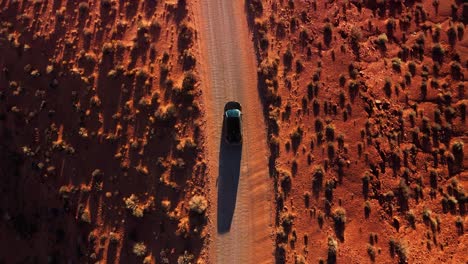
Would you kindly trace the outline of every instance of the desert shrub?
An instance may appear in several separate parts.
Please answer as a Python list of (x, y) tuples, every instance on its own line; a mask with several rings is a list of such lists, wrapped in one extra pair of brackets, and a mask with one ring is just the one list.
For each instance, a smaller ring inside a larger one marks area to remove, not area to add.
[(319, 166), (316, 166), (314, 170), (312, 182), (312, 188), (315, 195), (318, 196), (318, 194), (322, 187), (324, 175), (324, 172), (323, 167)]
[(195, 66), (196, 62), (197, 61), (195, 56), (191, 51), (190, 49), (187, 49), (183, 51), (182, 60), (183, 58), (183, 65), (184, 69), (191, 69)]
[(436, 170), (430, 170), (430, 182), (431, 188), (436, 189), (437, 189), (438, 178), (438, 174)]
[(381, 50), (385, 51), (386, 49), (386, 43), (388, 42), (388, 38), (386, 34), (384, 33), (380, 35), (379, 35), (376, 41), (376, 43), (380, 48)]
[(413, 76), (416, 75), (416, 63), (415, 65), (414, 61), (410, 61), (408, 64), (408, 69), (409, 71)]
[(161, 64), (160, 67), (160, 77), (161, 81), (165, 81), (166, 80), (169, 73), (169, 69), (167, 65), (165, 64)]
[(79, 15), (82, 17), (88, 14), (89, 12), (89, 4), (86, 2), (81, 2), (78, 6), (79, 11)]
[(112, 4), (111, 0), (101, 0), (101, 7), (105, 9), (107, 9), (111, 8)]
[(455, 174), (462, 170), (463, 169), (464, 149), (464, 143), (461, 141), (456, 141), (452, 144), (451, 149), (451, 151), (453, 155), (454, 159), (453, 164), (449, 164), (451, 174)]
[(371, 205), (369, 201), (366, 201), (364, 204), (364, 210), (365, 216), (367, 219), (370, 215), (371, 211)]
[(334, 222), (335, 232), (338, 238), (343, 241), (344, 239), (344, 233), (346, 221), (346, 212), (344, 208), (337, 208), (333, 213), (333, 218)]
[(416, 228), (416, 218), (413, 211), (411, 210), (409, 210), (406, 215), (406, 218), (411, 227), (414, 229)]
[(400, 72), (401, 72), (401, 62), (402, 62), (400, 58), (394, 57), (396, 58), (392, 58), (392, 67), (395, 71)]
[(462, 71), (462, 67), (459, 62), (455, 62), (457, 61), (450, 63), (450, 67), (452, 78), (455, 78), (453, 79), (457, 80), (461, 79), (462, 74), (463, 75)]
[(302, 139), (303, 133), (303, 129), (299, 126), (292, 132), (294, 133), (291, 133), (290, 137), (292, 141), (293, 147), (296, 151)]
[(330, 236), (328, 238), (328, 257), (327, 262), (328, 264), (332, 264), (336, 263), (336, 259), (338, 247), (338, 242)]
[(328, 46), (330, 45), (332, 38), (332, 25), (330, 23), (326, 23), (324, 27), (323, 26), (324, 43)]
[(323, 124), (323, 123), (322, 119), (318, 118), (315, 121), (315, 131), (318, 132), (322, 132), (324, 127)]
[(308, 43), (310, 38), (309, 33), (304, 27), (300, 32), (299, 35), (300, 43), (301, 43), (303, 47), (307, 46)]
[(426, 99), (427, 93), (427, 84), (424, 80), (421, 84), (420, 88), (421, 94), (422, 99)]
[(319, 225), (320, 228), (322, 228), (324, 221), (324, 214), (321, 212), (320, 211), (317, 215), (317, 221)]
[(144, 208), (143, 206), (139, 204), (139, 200), (137, 196), (133, 194), (131, 194), (130, 197), (126, 198), (124, 198), (125, 205), (127, 209), (131, 211), (133, 216), (140, 218), (144, 216)]
[(395, 19), (391, 18), (390, 18), (387, 20), (386, 27), (388, 35), (392, 37), (394, 34), (395, 29), (396, 27), (396, 23)]
[(408, 186), (406, 184), (404, 179), (401, 179), (398, 188), (398, 196), (401, 210), (404, 211), (406, 211), (407, 210), (409, 205), (408, 205), (410, 194), (410, 190)]
[(362, 37), (362, 32), (360, 28), (356, 26), (353, 26), (351, 29), (351, 44), (354, 50), (355, 50), (359, 48), (359, 42), (361, 41)]
[(391, 87), (392, 87), (392, 83), (390, 78), (388, 77), (385, 78), (384, 88), (385, 94), (390, 97), (392, 92)]
[(465, 27), (463, 23), (458, 23), (457, 25), (457, 29), (458, 39), (461, 40), (463, 39)]
[(439, 62), (440, 64), (443, 60), (445, 53), (445, 51), (442, 46), (438, 43), (436, 43), (432, 48), (432, 56), (433, 60)]
[(291, 68), (294, 55), (293, 57), (293, 54), (291, 48), (288, 47), (288, 48), (283, 55), (283, 61), (286, 68), (289, 69)]
[(307, 263), (305, 258), (303, 257), (305, 256), (299, 255), (295, 255), (295, 258), (294, 263), (297, 264), (305, 264)]
[(459, 105), (459, 109), (460, 117), (463, 122), (465, 122), (466, 116), (466, 105), (464, 102)]
[(291, 230), (295, 217), (295, 216), (293, 213), (289, 212), (282, 212), (280, 216), (280, 223), (283, 228), (284, 228), (285, 232), (289, 233)]
[(194, 255), (189, 253), (186, 251), (185, 250), (184, 254), (179, 256), (177, 260), (177, 264), (191, 264), (195, 258), (195, 256)]
[(334, 141), (335, 137), (335, 128), (332, 124), (328, 124), (325, 128), (325, 134), (327, 141)]
[(407, 258), (408, 252), (407, 245), (406, 241), (398, 240), (400, 241), (395, 240), (394, 238), (390, 238), (389, 243), (390, 253), (392, 257), (396, 254), (398, 255), (399, 259), (399, 263), (407, 263)]
[(180, 26), (179, 30), (178, 41), (178, 46), (180, 51), (183, 51), (190, 47), (193, 41), (194, 30), (188, 24), (184, 23), (183, 22)]
[(464, 234), (464, 225), (463, 218), (459, 216), (458, 216), (455, 222), (455, 225), (458, 231), (459, 236), (460, 235)]
[(304, 70), (304, 66), (301, 60), (297, 59), (299, 60), (296, 60), (296, 73), (300, 73)]
[(189, 71), (184, 74), (184, 76), (182, 84), (182, 89), (186, 91), (192, 91), (195, 87), (196, 82), (197, 84), (197, 78), (193, 72)]
[(292, 180), (291, 173), (290, 173), (287, 171), (280, 171), (280, 178), (281, 186), (283, 190), (286, 194), (290, 192), (292, 185)]
[(344, 86), (346, 82), (346, 78), (344, 74), (340, 74), (339, 79), (339, 83), (341, 87), (345, 87)]
[(365, 199), (367, 199), (369, 190), (370, 176), (368, 172), (366, 172), (362, 178), (362, 192)]
[(104, 45), (102, 47), (102, 51), (104, 55), (109, 55), (114, 52), (114, 45), (112, 43), (106, 42), (108, 43), (104, 43)]
[(333, 142), (329, 142), (327, 146), (327, 150), (328, 158), (331, 160), (333, 160), (335, 156), (335, 146)]
[(454, 25), (453, 25), (448, 29), (447, 34), (447, 36), (450, 44), (453, 45), (454, 45), (457, 39), (457, 31)]
[(193, 150), (194, 152), (197, 148), (197, 145), (193, 139), (193, 138), (188, 137), (190, 138), (185, 138), (181, 140), (180, 141), (176, 148), (178, 151), (182, 152), (189, 153), (193, 154)]
[(135, 243), (133, 247), (132, 252), (139, 257), (141, 257), (145, 255), (147, 251), (147, 249), (146, 245), (142, 242), (137, 242), (139, 243)]
[(248, 5), (250, 13), (254, 15), (255, 17), (259, 17), (262, 15), (263, 11), (263, 5), (261, 0), (252, 0), (248, 1), (249, 5)]
[(367, 252), (372, 262), (376, 261), (375, 260), (375, 254), (376, 256), (375, 248), (371, 245), (367, 245)]
[(333, 180), (327, 180), (325, 184), (325, 198), (330, 201), (332, 201), (333, 197), (333, 191), (336, 186), (336, 182)]
[(154, 115), (156, 119), (157, 120), (161, 122), (174, 122), (176, 118), (176, 109), (174, 105), (172, 104), (170, 104), (166, 106), (160, 106)]
[(200, 195), (196, 195), (192, 197), (189, 202), (189, 208), (190, 212), (195, 214), (202, 215), (205, 213), (208, 206), (208, 203), (205, 197)]

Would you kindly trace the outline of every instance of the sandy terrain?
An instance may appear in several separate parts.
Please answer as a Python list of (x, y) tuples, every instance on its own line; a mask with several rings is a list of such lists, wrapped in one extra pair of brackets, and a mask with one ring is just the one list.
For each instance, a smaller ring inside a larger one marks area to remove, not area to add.
[(468, 43), (466, 31), (468, 5), (458, 1), (283, 1), (249, 0), (250, 24), (255, 34), (255, 48), (258, 55), (259, 83), (267, 119), (269, 144), (275, 168), (272, 172), (276, 201), (276, 263), (467, 263), (468, 240), (465, 191), (468, 187), (467, 156), (468, 132), (465, 119), (467, 99), (466, 87)]
[[(200, 29), (200, 37), (202, 49), (201, 62), (207, 82), (203, 85), (205, 93), (207, 126), (206, 131), (208, 142), (207, 146), (210, 181), (211, 219), (210, 223), (211, 229), (211, 263), (273, 263), (273, 241), (271, 235), (273, 222), (272, 197), (272, 181), (268, 175), (268, 151), (266, 143), (266, 131), (262, 113), (262, 106), (258, 95), (256, 73), (255, 55), (247, 23), (247, 19), (242, 1), (216, 0), (199, 1), (196, 27)], [(222, 140), (222, 117), (225, 103), (232, 100), (239, 101), (243, 108), (243, 123), (244, 141), (242, 146), (230, 146)]]
[(208, 259), (203, 249), (207, 242), (205, 184), (204, 137), (201, 129), (203, 110), (198, 102), (201, 94), (196, 67), (196, 31), (193, 27), (191, 7), (184, 1), (76, 1), (48, 0), (28, 1), (0, 0), (0, 234), (0, 263), (191, 263)]

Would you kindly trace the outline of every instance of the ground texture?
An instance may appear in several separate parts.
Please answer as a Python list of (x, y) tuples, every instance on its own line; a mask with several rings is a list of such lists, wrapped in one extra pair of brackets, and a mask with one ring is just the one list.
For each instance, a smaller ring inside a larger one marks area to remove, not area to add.
[(276, 263), (315, 263), (321, 261), (331, 263), (402, 262), (417, 263), (430, 262), (463, 263), (467, 261), (467, 236), (462, 228), (466, 225), (466, 202), (467, 174), (464, 169), (468, 163), (466, 148), (468, 138), (465, 120), (467, 99), (465, 89), (468, 40), (465, 30), (468, 6), (459, 1), (270, 1), (250, 0), (247, 4), (258, 57), (259, 88), (264, 98), (264, 108), (269, 127), (270, 164), (275, 164), (271, 174), (275, 179), (276, 207)]
[(204, 190), (206, 165), (200, 155), (203, 151), (203, 136), (200, 129), (203, 111), (198, 102), (201, 94), (196, 68), (196, 31), (193, 27), (191, 9), (185, 1), (172, 2), (168, 1), (24, 1), (2, 0), (0, 4), (0, 67), (2, 71), (0, 78), (0, 233), (0, 263), (156, 263), (189, 263), (206, 258), (202, 247), (206, 243), (205, 212), (208, 205)]

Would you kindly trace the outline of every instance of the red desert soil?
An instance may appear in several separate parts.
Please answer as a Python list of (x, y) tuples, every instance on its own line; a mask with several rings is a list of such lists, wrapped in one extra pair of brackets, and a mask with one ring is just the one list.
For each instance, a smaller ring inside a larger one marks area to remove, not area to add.
[(268, 125), (268, 141), (275, 170), (271, 171), (275, 181), (276, 213), (275, 219), (276, 263), (468, 263), (468, 242), (466, 209), (468, 174), (465, 169), (468, 164), (466, 112), (467, 98), (466, 88), (468, 41), (466, 26), (468, 19), (468, 4), (452, 0), (417, 1), (381, 0), (282, 1), (248, 0), (249, 23), (254, 31), (259, 70), (258, 78)]
[[(257, 87), (256, 68), (256, 60), (252, 40), (252, 35), (249, 30), (243, 1), (219, 0), (199, 1), (197, 2), (196, 27), (199, 31), (201, 47), (200, 63), (205, 82), (203, 86), (207, 121), (206, 132), (207, 137), (208, 167), (210, 178), (209, 186), (210, 208), (210, 263), (274, 263), (274, 245), (271, 237), (274, 217), (273, 210), (273, 182), (268, 173), (268, 150), (266, 142), (266, 128), (262, 112), (262, 105)], [(242, 146), (233, 146), (226, 144), (222, 136), (222, 123), (225, 103), (233, 100), (238, 101), (242, 104), (244, 140)]]
[(205, 212), (208, 204), (205, 194), (206, 164), (203, 159), (204, 137), (201, 128), (203, 116), (196, 64), (197, 44), (191, 6), (184, 1), (138, 1), (94, 0), (84, 1), (40, 0), (30, 1), (0, 0), (0, 167), (0, 263), (202, 263), (208, 259), (205, 248), (207, 233)]

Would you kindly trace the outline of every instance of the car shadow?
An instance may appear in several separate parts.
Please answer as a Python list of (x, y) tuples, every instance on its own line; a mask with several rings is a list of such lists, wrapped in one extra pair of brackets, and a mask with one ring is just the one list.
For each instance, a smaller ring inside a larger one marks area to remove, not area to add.
[(219, 170), (217, 186), (218, 187), (217, 212), (217, 230), (220, 234), (229, 232), (231, 225), (236, 204), (237, 192), (240, 175), (240, 171), (242, 151), (242, 145), (231, 145), (224, 141), (224, 134), (221, 138), (219, 157)]

